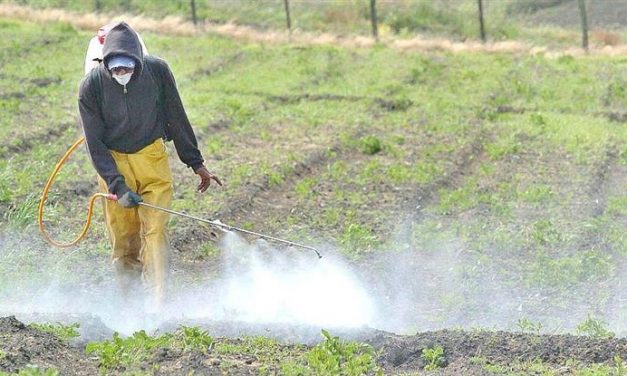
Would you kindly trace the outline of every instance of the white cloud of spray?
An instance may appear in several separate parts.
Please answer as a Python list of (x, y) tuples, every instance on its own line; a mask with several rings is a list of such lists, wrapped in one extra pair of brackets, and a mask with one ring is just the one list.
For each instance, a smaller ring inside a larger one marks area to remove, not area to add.
[[(174, 307), (186, 307), (183, 313), (186, 317), (195, 318), (208, 317), (214, 320), (229, 320), (260, 323), (281, 323), (335, 327), (356, 327), (370, 324), (375, 314), (375, 307), (371, 298), (350, 266), (339, 257), (328, 250), (322, 259), (318, 259), (313, 252), (298, 250), (280, 250), (272, 248), (267, 242), (259, 241), (251, 245), (233, 233), (228, 233), (222, 241), (222, 260), (221, 277), (207, 286), (202, 286), (191, 291), (179, 291), (174, 293)], [(213, 291), (206, 297), (207, 290)]]
[[(161, 312), (156, 312), (146, 303), (141, 302), (142, 291), (139, 286), (130, 300), (123, 299), (116, 287), (113, 272), (105, 257), (81, 254), (81, 250), (70, 252), (49, 249), (38, 240), (29, 245), (24, 240), (3, 244), (0, 259), (7, 266), (9, 262), (15, 265), (11, 286), (0, 290), (0, 315), (13, 314), (26, 321), (51, 321), (68, 322), (98, 319), (108, 328), (127, 335), (142, 329), (152, 331), (173, 323), (194, 320), (198, 322), (226, 322), (260, 324), (284, 324), (324, 328), (353, 328), (372, 324), (376, 311), (374, 302), (351, 266), (329, 248), (321, 260), (312, 252), (295, 249), (276, 249), (261, 240), (251, 245), (235, 234), (229, 233), (222, 240), (220, 274), (216, 279), (200, 282), (196, 279), (185, 278), (186, 282), (178, 284), (171, 289), (168, 303)], [(19, 270), (25, 263), (33, 263), (26, 268)], [(7, 249), (19, 249), (19, 253)], [(88, 327), (84, 331), (94, 330)]]
[[(162, 313), (146, 313), (139, 300), (139, 286), (131, 305), (120, 297), (106, 256), (80, 249), (69, 252), (49, 248), (40, 239), (29, 234), (11, 234), (0, 239), (0, 316), (12, 314), (26, 321), (81, 322), (82, 335), (94, 338), (109, 338), (111, 329), (128, 335), (137, 330), (170, 329), (178, 324), (232, 323), (232, 327), (285, 325), (327, 329), (368, 327), (408, 334), (431, 329), (457, 327), (481, 327), (517, 330), (517, 320), (526, 319), (542, 323), (549, 332), (571, 330), (591, 313), (603, 320), (619, 335), (627, 331), (624, 318), (627, 310), (624, 289), (626, 274), (621, 267), (613, 280), (617, 286), (606, 285), (605, 293), (612, 298), (607, 306), (598, 306), (594, 299), (599, 290), (583, 283), (553, 297), (545, 291), (524, 286), (520, 275), (503, 276), (486, 257), (488, 250), (474, 251), (466, 248), (464, 242), (449, 234), (438, 235), (433, 241), (417, 243), (405, 234), (412, 223), (403, 225), (396, 240), (388, 243), (388, 249), (373, 253), (357, 264), (345, 260), (330, 247), (322, 248), (324, 257), (319, 260), (313, 252), (297, 249), (276, 249), (261, 240), (251, 245), (235, 234), (225, 236), (221, 245), (221, 265), (209, 269), (219, 271), (217, 276), (203, 276), (204, 271), (182, 269), (175, 274), (170, 303)], [(233, 330), (229, 333), (247, 334), (251, 332)], [(434, 234), (417, 233), (418, 239)]]

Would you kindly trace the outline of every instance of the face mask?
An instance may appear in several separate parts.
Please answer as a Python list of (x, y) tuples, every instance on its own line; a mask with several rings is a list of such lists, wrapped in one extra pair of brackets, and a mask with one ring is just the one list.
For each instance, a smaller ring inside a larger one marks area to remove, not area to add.
[(131, 78), (133, 73), (131, 72), (132, 73), (128, 73), (121, 75), (113, 75), (113, 78), (121, 85), (125, 86), (129, 82)]

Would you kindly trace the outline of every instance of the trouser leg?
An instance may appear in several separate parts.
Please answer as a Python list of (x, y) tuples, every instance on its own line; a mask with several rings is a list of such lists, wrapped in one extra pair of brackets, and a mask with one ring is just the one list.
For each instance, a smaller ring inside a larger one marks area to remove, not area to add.
[[(136, 209), (127, 209), (113, 201), (105, 200), (104, 207), (105, 222), (112, 249), (111, 256), (112, 264), (116, 274), (116, 278), (121, 291), (125, 297), (130, 296), (138, 286), (140, 280), (142, 268), (140, 259), (141, 241), (141, 227), (139, 215)], [(102, 190), (106, 192), (107, 188), (106, 183), (101, 179), (99, 179), (99, 184)]]
[[(156, 309), (160, 307), (165, 303), (169, 267), (168, 263), (169, 255), (169, 241), (167, 233), (168, 213), (147, 207), (141, 206), (137, 209), (142, 228), (140, 257), (143, 267), (143, 280), (145, 285), (150, 292)], [(138, 185), (137, 191), (146, 203), (165, 208), (170, 208), (172, 200), (172, 179), (166, 149), (161, 139), (131, 157), (131, 165), (136, 174)]]

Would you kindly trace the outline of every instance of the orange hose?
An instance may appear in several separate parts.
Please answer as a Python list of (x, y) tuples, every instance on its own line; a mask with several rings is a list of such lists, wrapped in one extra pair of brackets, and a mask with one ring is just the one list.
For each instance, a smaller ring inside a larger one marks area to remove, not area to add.
[(38, 214), (38, 218), (39, 228), (47, 242), (52, 245), (61, 248), (66, 248), (74, 246), (84, 238), (89, 228), (92, 218), (94, 202), (96, 198), (101, 197), (108, 199), (115, 199), (115, 196), (111, 194), (97, 193), (91, 196), (86, 220), (82, 230), (78, 237), (74, 240), (68, 243), (60, 243), (51, 238), (49, 234), (46, 232), (43, 221), (43, 210), (47, 195), (54, 179), (63, 165), (75, 149), (85, 140), (83, 136), (72, 145), (58, 163), (49, 178), (44, 188), (39, 205)]

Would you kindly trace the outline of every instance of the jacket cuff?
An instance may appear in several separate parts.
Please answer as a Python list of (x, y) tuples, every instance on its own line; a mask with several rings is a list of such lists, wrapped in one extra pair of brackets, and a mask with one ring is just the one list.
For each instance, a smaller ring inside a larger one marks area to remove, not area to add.
[(117, 180), (113, 183), (109, 187), (110, 192), (114, 194), (118, 197), (120, 197), (131, 190), (130, 189), (125, 183), (124, 180)]
[(199, 168), (204, 167), (204, 164), (203, 163), (199, 163), (199, 164), (190, 165), (190, 166), (195, 173), (196, 173), (196, 172)]

